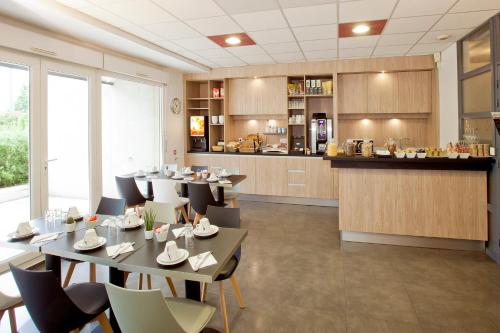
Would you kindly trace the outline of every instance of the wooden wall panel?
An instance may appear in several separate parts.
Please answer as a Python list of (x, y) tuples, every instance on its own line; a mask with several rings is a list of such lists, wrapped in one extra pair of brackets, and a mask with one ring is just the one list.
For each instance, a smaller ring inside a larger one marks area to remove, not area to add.
[(368, 113), (367, 89), (368, 79), (367, 74), (343, 74), (338, 76), (338, 106), (339, 108), (338, 113)]
[(256, 157), (255, 164), (256, 194), (268, 195), (287, 196), (287, 174), (286, 161), (281, 157), (269, 157)]
[(229, 80), (229, 85), (231, 93), (228, 97), (229, 102), (228, 115), (263, 115), (286, 114), (287, 106), (287, 81), (286, 77), (267, 77), (269, 78), (245, 79), (233, 79)]
[[(398, 112), (398, 82), (396, 73), (374, 73), (368, 74), (367, 93), (368, 91), (367, 100), (368, 106), (367, 104), (368, 113), (394, 113)], [(353, 94), (352, 98), (356, 98), (358, 96)], [(358, 94), (363, 93), (359, 89)]]
[(414, 72), (401, 72), (397, 73), (397, 77), (399, 93), (398, 98), (398, 113), (431, 113), (432, 109), (431, 105), (432, 95), (431, 71), (416, 71)]

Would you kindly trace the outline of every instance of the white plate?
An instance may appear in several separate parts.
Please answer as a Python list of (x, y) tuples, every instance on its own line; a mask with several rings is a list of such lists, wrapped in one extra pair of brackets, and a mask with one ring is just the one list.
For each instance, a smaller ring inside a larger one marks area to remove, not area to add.
[(210, 183), (213, 183), (218, 182), (219, 179), (218, 178), (212, 179), (208, 179), (207, 177), (206, 181)]
[(120, 227), (123, 229), (134, 229), (139, 227), (143, 225), (144, 224), (144, 220), (142, 219), (140, 219), (138, 224), (132, 225), (128, 224), (126, 225), (122, 225), (121, 223), (123, 223), (122, 221), (120, 224)]
[(186, 175), (191, 175), (195, 173), (192, 171), (188, 172), (184, 172), (181, 174)]
[(171, 179), (178, 180), (184, 179), (184, 176), (172, 176)]
[(218, 233), (219, 229), (216, 225), (210, 225), (211, 231), (209, 232), (203, 232), (205, 233), (198, 232), (196, 228), (193, 231), (194, 235), (198, 236), (199, 237), (206, 237), (211, 236), (217, 233)]
[(84, 245), (83, 239), (81, 240), (76, 242), (73, 247), (75, 250), (84, 251), (88, 251), (99, 248), (100, 247), (106, 244), (106, 238), (102, 237), (98, 237), (98, 241), (96, 245), (88, 247)]
[(183, 249), (178, 249), (178, 251), (182, 253), (181, 254), (176, 260), (169, 260), (167, 256), (163, 252), (158, 255), (156, 259), (159, 264), (166, 266), (175, 265), (184, 261), (189, 257), (189, 253), (187, 250)]
[(28, 238), (38, 234), (39, 230), (36, 228), (32, 228), (32, 231), (28, 234), (22, 235), (18, 235), (17, 232), (13, 232), (7, 235), (9, 239), (14, 240), (20, 240)]
[(185, 177), (184, 180), (188, 181), (192, 181), (196, 178), (192, 177)]

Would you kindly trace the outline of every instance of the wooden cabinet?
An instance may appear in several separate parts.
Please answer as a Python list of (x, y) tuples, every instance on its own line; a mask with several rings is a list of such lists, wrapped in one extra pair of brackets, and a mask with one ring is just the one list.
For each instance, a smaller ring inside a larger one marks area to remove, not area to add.
[(368, 113), (398, 113), (398, 78), (397, 73), (377, 73), (375, 74), (368, 74), (367, 107)]
[(287, 173), (287, 196), (296, 197), (306, 197), (306, 166), (306, 162), (304, 157), (291, 157), (286, 159)]
[(331, 167), (331, 162), (318, 158), (306, 158), (306, 175), (307, 179), (306, 196), (311, 198), (328, 199), (334, 199), (338, 198), (338, 189), (336, 189), (337, 183), (336, 179), (337, 173)]
[(401, 72), (397, 73), (398, 77), (398, 105), (400, 113), (431, 113), (432, 86), (431, 73), (430, 71), (416, 71), (412, 72)]
[[(210, 158), (211, 156), (208, 154), (187, 154), (185, 160), (185, 165), (188, 166), (209, 166)], [(178, 165), (179, 168), (183, 167), (182, 165)]]
[(241, 193), (250, 194), (256, 194), (256, 156), (240, 156), (236, 158), (240, 161), (239, 162), (240, 174), (246, 175), (248, 177), (240, 184), (240, 189)]
[(338, 76), (338, 93), (339, 113), (367, 113), (368, 102), (367, 101), (367, 89), (368, 79), (367, 74), (343, 74)]
[(267, 195), (286, 196), (288, 192), (287, 189), (287, 170), (286, 161), (281, 157), (267, 157), (256, 157), (255, 164), (255, 177), (256, 181), (255, 186), (256, 194)]
[(273, 77), (269, 78), (247, 79), (229, 79), (228, 110), (228, 115), (263, 115), (286, 114), (287, 106), (287, 94), (286, 96), (287, 81), (286, 77)]

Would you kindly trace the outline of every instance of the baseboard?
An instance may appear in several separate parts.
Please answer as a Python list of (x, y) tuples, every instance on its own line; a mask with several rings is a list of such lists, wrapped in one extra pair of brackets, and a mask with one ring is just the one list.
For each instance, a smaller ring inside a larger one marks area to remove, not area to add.
[(458, 250), (481, 251), (485, 251), (485, 241), (450, 239), (441, 238), (423, 237), (384, 234), (370, 233), (346, 231), (341, 231), (341, 241), (357, 242), (381, 244), (431, 248)]
[(244, 194), (239, 193), (238, 200), (251, 201), (261, 202), (276, 203), (290, 204), (301, 205), (318, 206), (333, 207), (338, 207), (338, 200), (333, 200), (310, 198), (278, 196), (258, 195)]

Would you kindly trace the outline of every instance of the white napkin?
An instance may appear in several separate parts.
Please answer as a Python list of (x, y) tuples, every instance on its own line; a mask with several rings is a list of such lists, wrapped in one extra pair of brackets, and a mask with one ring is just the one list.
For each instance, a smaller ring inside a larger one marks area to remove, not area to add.
[(57, 239), (60, 233), (61, 232), (54, 232), (56, 233), (51, 233), (40, 235), (35, 236), (31, 239), (30, 244), (33, 244), (41, 242), (45, 242)]
[(112, 220), (108, 218), (100, 225), (104, 227), (105, 226), (109, 226), (112, 221), (110, 221)]
[(199, 267), (197, 267), (197, 263), (204, 258), (210, 252), (206, 251), (208, 252), (200, 253), (200, 257), (199, 259), (197, 255), (188, 258), (190, 264), (193, 270), (204, 268), (213, 265), (217, 264), (217, 261), (213, 255), (211, 254), (207, 256)]
[(219, 180), (219, 183), (222, 184), (230, 184), (233, 183), (229, 180)]
[(181, 228), (172, 229), (172, 232), (175, 238), (177, 238), (179, 235), (180, 234), (184, 231), (185, 227), (181, 227)]
[(118, 252), (120, 254), (131, 252), (134, 251), (134, 248), (131, 242), (125, 242), (127, 243), (122, 243), (115, 245), (106, 247), (107, 255), (111, 257), (112, 257), (117, 254), (117, 252), (116, 252), (123, 244), (123, 248)]

